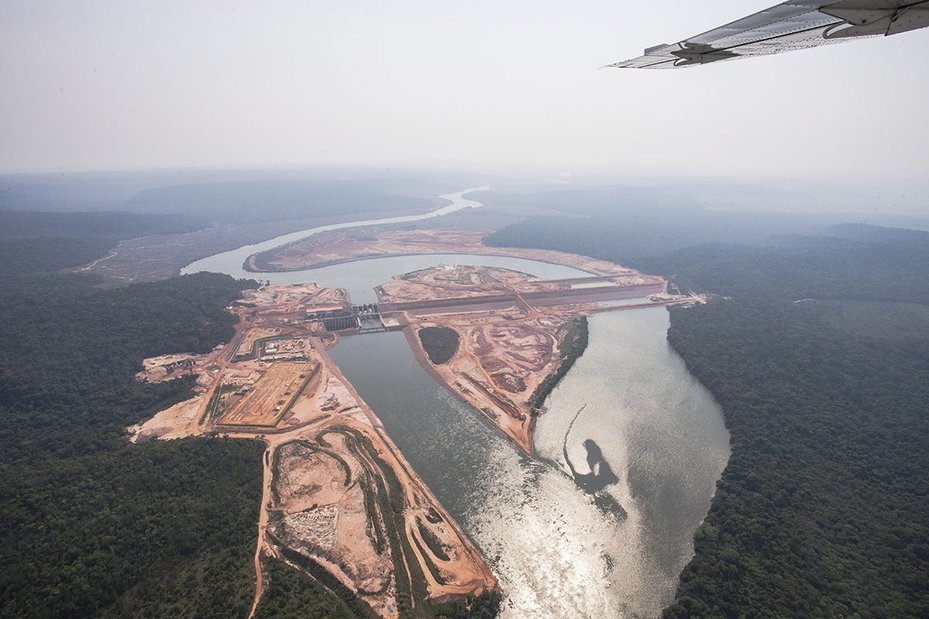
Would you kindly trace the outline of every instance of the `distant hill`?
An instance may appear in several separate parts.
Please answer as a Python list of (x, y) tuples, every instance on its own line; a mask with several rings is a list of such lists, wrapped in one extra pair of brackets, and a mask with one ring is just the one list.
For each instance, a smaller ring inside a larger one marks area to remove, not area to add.
[(480, 184), (464, 173), (409, 170), (358, 168), (352, 169), (263, 170), (172, 170), (46, 174), (0, 174), (0, 211), (9, 210), (55, 212), (74, 211), (129, 211), (135, 213), (182, 214), (212, 222), (235, 223), (304, 219), (321, 215), (389, 210), (427, 210), (438, 205), (437, 195)]
[(118, 212), (51, 212), (0, 210), (0, 273), (29, 273), (60, 270), (85, 264), (103, 256), (121, 240), (151, 235), (193, 231), (204, 226), (203, 222), (188, 216), (145, 214)]
[(273, 179), (264, 180), (190, 184), (154, 188), (141, 191), (126, 202), (125, 207), (131, 211), (154, 213), (189, 212), (214, 222), (241, 223), (294, 219), (377, 211), (393, 211), (398, 210), (425, 211), (438, 206), (436, 198), (399, 194), (388, 182), (363, 180), (310, 180)]
[(66, 237), (104, 239), (125, 239), (149, 235), (186, 232), (202, 228), (207, 224), (204, 220), (188, 215), (175, 215), (145, 214), (115, 211), (85, 212), (54, 212), (3, 210), (0, 214), (0, 239), (51, 237)]
[(547, 216), (505, 228), (488, 239), (494, 244), (550, 248), (618, 261), (651, 273), (663, 274), (683, 288), (724, 295), (701, 307), (672, 310), (668, 341), (722, 406), (733, 449), (706, 519), (695, 536), (695, 556), (682, 573), (676, 599), (662, 615), (668, 619), (699, 617), (929, 617), (929, 474), (929, 345), (929, 233), (856, 224), (802, 228), (802, 216), (755, 217), (693, 212), (655, 226), (602, 209), (586, 219)]
[(209, 170), (205, 171), (157, 171), (145, 172), (0, 175), (0, 272), (29, 272), (56, 270), (84, 264), (102, 256), (121, 240), (152, 235), (190, 232), (216, 224), (251, 224), (378, 212), (423, 212), (439, 206), (438, 194), (466, 187), (467, 180), (449, 174), (450, 186), (415, 172), (380, 172), (368, 170), (262, 171)]

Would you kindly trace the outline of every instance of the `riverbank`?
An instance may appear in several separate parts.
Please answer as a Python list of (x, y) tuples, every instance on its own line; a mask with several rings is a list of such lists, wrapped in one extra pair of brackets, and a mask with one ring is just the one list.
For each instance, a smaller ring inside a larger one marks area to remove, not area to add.
[[(496, 268), (461, 266), (441, 266), (397, 276), (378, 288), (381, 314), (404, 326), (406, 337), (418, 361), (449, 391), (480, 413), (522, 452), (531, 456), (534, 452), (532, 436), (535, 418), (539, 415), (542, 403), (587, 345), (586, 314), (592, 312), (596, 305), (583, 301), (559, 300), (557, 305), (534, 305), (523, 297), (551, 288), (559, 295), (570, 294), (569, 284), (544, 281), (516, 271)], [(446, 350), (441, 363), (433, 362), (425, 350), (420, 336), (424, 330), (439, 329), (456, 337), (457, 345)], [(421, 309), (394, 310), (401, 306)]]
[[(244, 224), (214, 224), (194, 232), (151, 235), (122, 241), (105, 256), (74, 270), (103, 276), (107, 285), (116, 286), (134, 283), (167, 279), (180, 274), (188, 264), (247, 245), (267, 242), (286, 234), (338, 224), (351, 224), (357, 221), (364, 221), (383, 213), (379, 211), (346, 215)], [(400, 209), (391, 213), (400, 216), (410, 216), (422, 212), (409, 209)]]
[(438, 198), (450, 202), (448, 206), (441, 207), (419, 214), (351, 221), (320, 226), (286, 234), (264, 241), (207, 257), (187, 265), (180, 273), (184, 274), (205, 271), (226, 273), (237, 278), (249, 278), (253, 275), (243, 268), (249, 257), (255, 254), (281, 247), (322, 233), (348, 229), (391, 224), (410, 223), (438, 217), (469, 208), (479, 208), (482, 204), (462, 197), (466, 194), (487, 189), (487, 187), (480, 187), (440, 196)]
[(496, 580), (484, 557), (418, 476), (389, 437), (381, 421), (329, 357), (318, 323), (304, 321), (307, 311), (330, 306), (342, 293), (308, 284), (300, 286), (269, 286), (246, 292), (243, 299), (229, 309), (239, 316), (236, 335), (229, 343), (203, 356), (166, 356), (147, 360), (141, 379), (163, 381), (181, 372), (198, 374), (203, 393), (132, 429), (135, 440), (176, 438), (191, 434), (260, 440), (266, 443), (264, 493), (260, 509), (255, 560), (257, 586), (252, 611), (257, 608), (263, 588), (262, 557), (271, 556), (302, 568), (364, 614), (393, 618), (421, 604), (440, 607), (496, 590)]
[(476, 230), (446, 230), (438, 228), (411, 230), (359, 230), (324, 233), (286, 245), (248, 256), (246, 262), (251, 269), (263, 268), (261, 272), (282, 273), (313, 269), (351, 262), (391, 257), (442, 254), (511, 257), (570, 267), (594, 276), (634, 278), (634, 283), (658, 282), (664, 279), (645, 275), (620, 265), (586, 256), (549, 250), (525, 248), (493, 247), (482, 244), (487, 232)]
[[(673, 359), (651, 357), (664, 350), (666, 325), (654, 324), (619, 333), (597, 330), (596, 325), (634, 323), (647, 316), (666, 316), (655, 303), (633, 303), (638, 309), (601, 315), (591, 302), (591, 341), (587, 350), (552, 392), (532, 436), (540, 460), (559, 462), (566, 448), (579, 475), (584, 476), (584, 440), (595, 439), (600, 449), (597, 467), (605, 462), (621, 481), (603, 488), (629, 512), (624, 520), (601, 508), (571, 477), (567, 463), (563, 472), (533, 458), (486, 423), (430, 373), (408, 339), (384, 332), (343, 338), (329, 353), (378, 415), (406, 460), (479, 545), (507, 595), (500, 614), (504, 617), (543, 616), (617, 616), (631, 612), (645, 616), (658, 615), (692, 549), (692, 536), (718, 477), (712, 405), (692, 385)], [(429, 254), (368, 260), (312, 270), (267, 274), (267, 279), (287, 283), (313, 281), (350, 289), (353, 303), (376, 303), (372, 289), (399, 273), (433, 269), (442, 264), (476, 265), (534, 274), (569, 293), (547, 302), (595, 298), (602, 283), (592, 273), (523, 258)], [(533, 307), (538, 298), (516, 293), (507, 296), (511, 307), (540, 319), (551, 314), (551, 306)], [(476, 309), (502, 314), (511, 310), (467, 304), (452, 309), (463, 316), (477, 317)], [(411, 310), (416, 324), (434, 323), (434, 300), (424, 310)], [(458, 292), (451, 290), (440, 300), (458, 304)], [(571, 433), (560, 425), (569, 423), (586, 404)], [(217, 263), (241, 271), (242, 260)], [(564, 315), (562, 324), (579, 315), (576, 307)]]

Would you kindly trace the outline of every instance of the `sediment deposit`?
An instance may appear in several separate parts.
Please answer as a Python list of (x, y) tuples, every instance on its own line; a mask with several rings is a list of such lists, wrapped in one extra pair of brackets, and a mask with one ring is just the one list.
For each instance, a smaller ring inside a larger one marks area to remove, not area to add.
[[(397, 276), (377, 289), (381, 308), (390, 308), (413, 301), (425, 303), (437, 299), (497, 299), (516, 294), (512, 301), (489, 305), (453, 306), (430, 309), (408, 309), (402, 312), (401, 322), (406, 325), (408, 338), (423, 365), (454, 393), (484, 415), (524, 452), (531, 453), (533, 420), (540, 412), (535, 395), (540, 386), (564, 361), (566, 339), (569, 335), (571, 321), (595, 308), (594, 304), (559, 305), (536, 308), (518, 298), (521, 290), (567, 289), (565, 284), (540, 280), (531, 276), (507, 269), (464, 266), (441, 266)], [(421, 329), (436, 326), (454, 330), (460, 336), (457, 350), (446, 363), (436, 364), (429, 360), (418, 333)]]
[(621, 276), (646, 278), (637, 282), (662, 280), (610, 262), (581, 255), (548, 250), (485, 246), (482, 241), (487, 232), (473, 231), (430, 229), (404, 230), (385, 230), (357, 229), (318, 234), (288, 245), (253, 256), (246, 268), (255, 271), (284, 271), (299, 270), (364, 259), (392, 256), (451, 253), (516, 257), (567, 265), (592, 274), (613, 277)]
[(496, 582), (482, 556), (403, 458), (375, 415), (333, 363), (325, 350), (338, 340), (307, 316), (319, 311), (350, 307), (345, 293), (311, 285), (271, 286), (247, 292), (242, 300), (229, 309), (239, 316), (235, 338), (207, 355), (175, 355), (146, 360), (139, 380), (166, 380), (177, 374), (198, 374), (200, 387), (197, 397), (169, 408), (130, 430), (132, 441), (197, 435), (216, 435), (264, 440), (269, 445), (264, 458), (265, 486), (260, 515), (256, 562), (256, 606), (263, 587), (262, 558), (270, 555), (312, 575), (331, 591), (383, 617), (398, 617), (414, 605), (458, 600), (496, 588)]

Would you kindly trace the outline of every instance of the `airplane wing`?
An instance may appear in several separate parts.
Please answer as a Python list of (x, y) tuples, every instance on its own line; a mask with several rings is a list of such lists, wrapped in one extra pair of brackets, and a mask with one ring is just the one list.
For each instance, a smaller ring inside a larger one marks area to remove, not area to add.
[(646, 49), (643, 56), (609, 65), (618, 68), (671, 68), (691, 66), (738, 58), (774, 54), (866, 37), (892, 35), (929, 26), (929, 0), (845, 0), (826, 2), (819, 0), (791, 0), (720, 27), (671, 45), (665, 44)]

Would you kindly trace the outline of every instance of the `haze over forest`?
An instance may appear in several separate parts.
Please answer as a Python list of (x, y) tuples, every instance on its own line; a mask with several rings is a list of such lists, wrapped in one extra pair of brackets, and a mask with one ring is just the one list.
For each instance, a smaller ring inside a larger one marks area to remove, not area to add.
[(640, 6), (598, 0), (569, 7), (555, 1), (494, 3), (482, 0), (461, 5), (410, 0), (385, 4), (366, 2), (179, 3), (111, 2), (62, 3), (40, 0), (4, 3), (0, 10), (0, 170), (9, 172), (200, 167), (252, 167), (339, 165), (472, 167), (502, 169), (544, 168), (550, 172), (730, 178), (829, 179), (836, 187), (849, 180), (884, 183), (898, 198), (927, 195), (923, 168), (929, 128), (921, 109), (929, 94), (922, 64), (929, 51), (929, 38), (923, 32), (686, 71), (662, 72), (598, 70), (604, 64), (639, 54), (643, 48), (688, 36), (768, 6), (769, 0), (692, 3), (664, 0)]
[(0, 617), (383, 617), (389, 619), (565, 617), (929, 617), (929, 176), (926, 171), (929, 30), (679, 71), (597, 69), (767, 7), (775, 0), (626, 3), (356, 1), (185, 2), (8, 0), (0, 4), (0, 495)]

